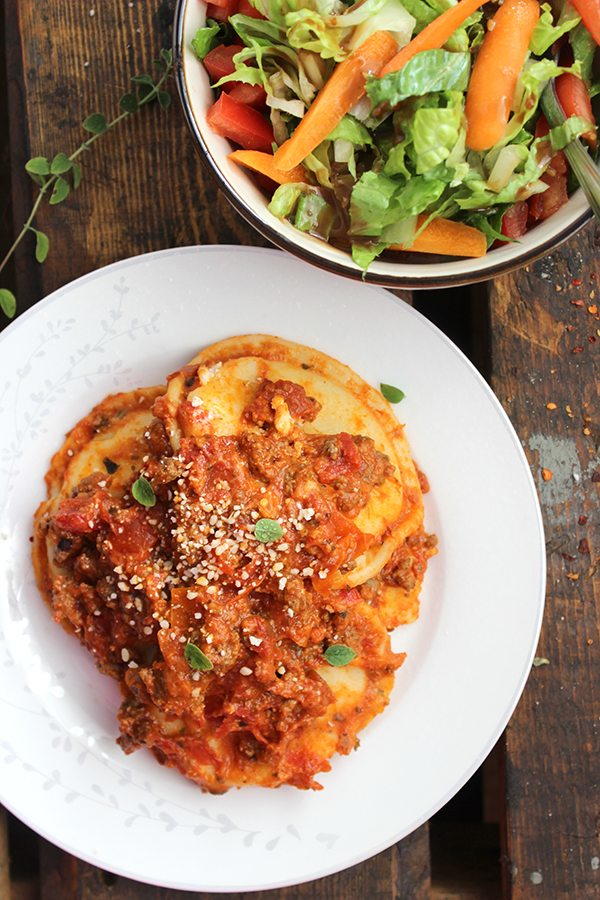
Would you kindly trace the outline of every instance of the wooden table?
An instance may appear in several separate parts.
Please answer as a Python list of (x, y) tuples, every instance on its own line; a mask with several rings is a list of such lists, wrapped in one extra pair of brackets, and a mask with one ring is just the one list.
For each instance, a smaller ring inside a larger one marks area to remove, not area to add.
[[(599, 897), (599, 852), (597, 840), (598, 744), (594, 729), (600, 712), (593, 684), (598, 681), (598, 614), (593, 603), (600, 584), (598, 576), (600, 467), (596, 453), (600, 437), (597, 359), (600, 337), (597, 305), (600, 298), (600, 229), (592, 224), (550, 257), (521, 271), (469, 290), (419, 294), (414, 304), (462, 345), (491, 383), (519, 433), (539, 489), (545, 519), (549, 563), (547, 608), (539, 651), (551, 664), (534, 669), (516, 712), (489, 764), (455, 802), (455, 823), (436, 816), (431, 824), (431, 851), (427, 825), (369, 862), (319, 882), (278, 892), (284, 898), (539, 897)], [(31, 241), (27, 238), (4, 285), (15, 288), (21, 312), (59, 286), (95, 268), (124, 257), (166, 247), (211, 243), (264, 244), (221, 196), (198, 160), (177, 103), (167, 112), (151, 107), (100, 142), (85, 161), (85, 179), (79, 191), (61, 206), (42, 210), (37, 223), (51, 236), (51, 254), (43, 267), (33, 261)], [(3, 89), (4, 63), (0, 75), (0, 185), (3, 197), (1, 244), (7, 246), (30, 208), (33, 185), (22, 169), (29, 156), (73, 149), (81, 140), (81, 120), (93, 110), (112, 111), (131, 74), (147, 70), (161, 46), (168, 46), (173, 3), (148, 0), (4, 0), (4, 51), (8, 93)], [(190, 896), (137, 885), (86, 865), (45, 843), (10, 820), (13, 896), (49, 900), (159, 898)], [(477, 873), (490, 852), (470, 813), (459, 812), (475, 789), (479, 820), (493, 823), (502, 845), (490, 850), (500, 863), (492, 875)], [(0, 898), (9, 896), (5, 818), (0, 820)], [(452, 859), (471, 861), (461, 877)], [(499, 477), (490, 458), (490, 478)]]

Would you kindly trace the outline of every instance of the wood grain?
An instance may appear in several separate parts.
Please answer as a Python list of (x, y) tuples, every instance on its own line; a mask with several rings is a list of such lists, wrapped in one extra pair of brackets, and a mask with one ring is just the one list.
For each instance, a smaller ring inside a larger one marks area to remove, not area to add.
[(590, 897), (599, 895), (598, 802), (599, 761), (597, 727), (600, 710), (598, 697), (600, 580), (598, 573), (600, 539), (598, 446), (600, 441), (598, 351), (600, 340), (597, 306), (600, 292), (600, 228), (592, 225), (551, 257), (509, 277), (498, 279), (491, 288), (491, 383), (519, 433), (534, 475), (543, 508), (548, 554), (548, 589), (546, 610), (538, 654), (550, 663), (533, 669), (527, 687), (506, 732), (506, 891), (516, 898)]

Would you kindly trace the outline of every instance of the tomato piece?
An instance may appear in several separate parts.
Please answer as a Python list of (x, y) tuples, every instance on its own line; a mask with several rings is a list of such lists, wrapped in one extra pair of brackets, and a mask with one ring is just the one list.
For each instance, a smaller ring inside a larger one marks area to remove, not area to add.
[[(572, 73), (564, 73), (555, 80), (556, 93), (566, 117), (579, 116), (596, 126), (589, 93), (583, 80)], [(593, 128), (582, 136), (590, 146), (595, 149), (597, 141), (595, 129)]]
[(348, 433), (342, 432), (335, 438), (330, 439), (329, 443), (335, 443), (334, 452), (331, 456), (320, 456), (315, 463), (314, 470), (320, 482), (324, 484), (331, 484), (359, 470), (362, 462), (360, 453), (353, 439)]
[(107, 495), (102, 491), (95, 491), (91, 492), (83, 492), (74, 497), (63, 500), (57, 512), (53, 518), (53, 525), (57, 530), (79, 534), (91, 534), (97, 531), (101, 525), (107, 521), (109, 500)]
[(270, 152), (274, 138), (272, 126), (257, 110), (235, 101), (227, 93), (223, 93), (207, 113), (207, 122), (214, 131), (239, 145), (245, 149)]
[(240, 0), (238, 8), (238, 13), (251, 17), (259, 19), (264, 19), (265, 17), (247, 0)]
[(117, 556), (122, 561), (131, 564), (140, 563), (147, 559), (156, 543), (157, 537), (156, 529), (148, 523), (145, 512), (141, 508), (133, 507), (131, 508), (118, 510), (115, 516), (111, 517), (109, 524), (111, 531), (110, 542), (112, 546), (110, 556), (113, 562)]
[(220, 22), (226, 22), (237, 10), (238, 0), (225, 0), (225, 2), (217, 3), (207, 3), (206, 19), (213, 19)]
[(240, 45), (235, 44), (233, 45), (220, 45), (212, 49), (204, 58), (203, 63), (212, 81), (216, 82), (223, 77), (232, 74), (235, 70), (235, 66), (233, 62), (233, 57), (244, 48)]
[(265, 105), (266, 101), (266, 92), (261, 85), (253, 85), (240, 82), (234, 82), (228, 92), (230, 98), (240, 103), (255, 107), (261, 107)]
[(523, 201), (519, 201), (512, 206), (503, 214), (501, 229), (502, 234), (513, 240), (520, 238), (526, 233), (529, 211), (527, 203)]
[[(567, 184), (566, 174), (557, 174), (549, 183), (548, 189), (544, 193), (535, 195), (529, 199), (529, 210), (531, 218), (535, 221), (543, 221), (552, 215), (568, 201)], [(547, 173), (542, 180), (546, 181), (549, 177)]]

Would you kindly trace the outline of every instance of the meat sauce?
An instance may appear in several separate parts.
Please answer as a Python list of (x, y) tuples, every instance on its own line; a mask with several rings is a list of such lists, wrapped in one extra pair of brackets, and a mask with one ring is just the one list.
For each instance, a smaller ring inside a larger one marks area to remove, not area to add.
[[(52, 585), (55, 617), (73, 629), (104, 671), (121, 680), (125, 697), (120, 714), (121, 746), (128, 752), (142, 745), (152, 747), (159, 758), (204, 783), (197, 767), (212, 766), (217, 781), (204, 785), (215, 791), (231, 771), (262, 761), (272, 769), (271, 782), (318, 788), (313, 774), (329, 767), (324, 758), (290, 744), (303, 727), (326, 711), (334, 695), (318, 671), (328, 645), (344, 643), (360, 655), (361, 668), (373, 677), (394, 672), (404, 656), (392, 653), (378, 626), (360, 612), (361, 597), (357, 589), (331, 589), (331, 575), (368, 548), (370, 538), (358, 529), (353, 519), (368, 501), (371, 491), (395, 471), (369, 438), (347, 434), (309, 436), (298, 428), (285, 436), (275, 427), (278, 397), (283, 399), (292, 418), (309, 422), (318, 414), (319, 404), (296, 383), (263, 381), (243, 417), (261, 429), (236, 436), (185, 438), (173, 456), (161, 422), (156, 419), (146, 434), (147, 450), (142, 473), (152, 486), (156, 503), (147, 509), (135, 502), (129, 489), (121, 498), (111, 495), (111, 475), (104, 472), (86, 479), (59, 507), (49, 525), (55, 552), (54, 561), (65, 573)], [(267, 542), (257, 539), (256, 523), (265, 518), (277, 524), (278, 538)], [(190, 665), (189, 645), (199, 650), (211, 668), (203, 671)], [(349, 750), (357, 728), (346, 720), (341, 726)], [(214, 752), (213, 738), (219, 738), (219, 752)]]

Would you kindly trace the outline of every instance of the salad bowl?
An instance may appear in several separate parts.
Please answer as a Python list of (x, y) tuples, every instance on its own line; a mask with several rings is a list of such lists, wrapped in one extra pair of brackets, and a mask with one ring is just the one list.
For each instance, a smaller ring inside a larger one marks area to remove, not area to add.
[(192, 49), (192, 41), (198, 29), (206, 25), (206, 4), (200, 0), (179, 0), (176, 9), (174, 28), (174, 49), (178, 61), (177, 72), (178, 89), (186, 118), (201, 157), (236, 210), (267, 239), (277, 246), (322, 269), (347, 277), (392, 288), (425, 289), (459, 286), (486, 280), (509, 272), (546, 255), (572, 236), (592, 218), (592, 212), (582, 189), (576, 190), (559, 210), (517, 239), (495, 247), (479, 258), (460, 258), (420, 253), (403, 252), (374, 259), (366, 271), (354, 262), (349, 253), (293, 226), (270, 211), (268, 199), (247, 169), (241, 168), (228, 158), (233, 146), (229, 141), (212, 130), (207, 120), (207, 114), (215, 98), (208, 73)]

